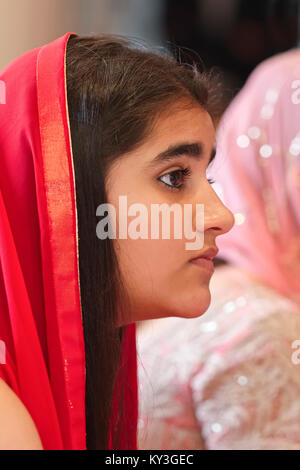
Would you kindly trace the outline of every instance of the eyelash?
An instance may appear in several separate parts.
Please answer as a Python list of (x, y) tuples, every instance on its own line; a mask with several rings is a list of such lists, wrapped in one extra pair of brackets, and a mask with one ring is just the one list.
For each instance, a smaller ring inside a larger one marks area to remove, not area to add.
[[(191, 170), (188, 166), (187, 168), (175, 170), (165, 174), (159, 177), (158, 180), (164, 184), (169, 190), (174, 191), (179, 190), (184, 186), (184, 182), (191, 176)], [(183, 176), (183, 183), (179, 186), (175, 187), (168, 184), (161, 180), (161, 178), (165, 176), (172, 175), (176, 174), (177, 173), (181, 173)], [(208, 178), (207, 181), (208, 179), (209, 184), (213, 184), (216, 182), (213, 180)]]

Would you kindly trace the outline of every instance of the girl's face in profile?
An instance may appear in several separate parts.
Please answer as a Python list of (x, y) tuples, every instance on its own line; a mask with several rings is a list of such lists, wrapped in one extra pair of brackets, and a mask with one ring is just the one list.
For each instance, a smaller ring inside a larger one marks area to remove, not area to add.
[[(210, 303), (209, 281), (213, 272), (206, 267), (190, 260), (202, 254), (209, 248), (216, 247), (216, 237), (230, 230), (234, 222), (233, 214), (223, 204), (214, 191), (206, 176), (206, 170), (214, 154), (215, 130), (210, 115), (197, 104), (183, 107), (184, 102), (179, 102), (160, 115), (146, 140), (135, 150), (124, 155), (114, 162), (108, 173), (107, 186), (108, 202), (114, 205), (116, 212), (116, 239), (113, 240), (122, 277), (129, 296), (131, 307), (124, 318), (120, 318), (120, 325), (147, 319), (172, 316), (189, 317), (198, 317), (206, 311)], [(170, 225), (170, 236), (162, 237), (162, 219), (166, 216), (160, 215), (158, 240), (151, 235), (151, 227), (156, 224), (150, 219), (154, 204), (180, 205), (182, 212), (182, 237), (174, 238), (174, 218), (171, 210)], [(203, 224), (201, 228), (204, 243), (197, 243), (197, 249), (187, 249), (186, 243), (194, 242), (195, 238), (186, 238), (184, 230), (184, 204), (191, 205), (191, 228), (195, 231), (200, 226), (196, 222), (196, 204), (203, 204), (204, 210)], [(136, 228), (137, 233), (148, 222), (147, 238), (133, 239), (127, 232), (127, 238), (119, 239), (119, 220), (122, 228), (138, 218), (144, 223)], [(145, 210), (128, 215), (130, 206), (136, 203), (144, 206)], [(127, 196), (127, 212), (119, 208), (119, 196)]]

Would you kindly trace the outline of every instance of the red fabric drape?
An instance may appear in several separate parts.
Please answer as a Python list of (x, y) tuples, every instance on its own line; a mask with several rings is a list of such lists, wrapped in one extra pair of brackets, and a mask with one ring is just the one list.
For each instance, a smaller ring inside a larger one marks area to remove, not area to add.
[[(65, 35), (46, 45), (28, 52), (9, 64), (0, 74), (0, 79), (6, 94), (0, 103), (0, 309), (0, 339), (5, 345), (5, 363), (0, 364), (0, 376), (20, 398), (33, 418), (45, 449), (86, 449), (85, 418), (85, 358), (79, 283), (79, 272), (77, 222), (74, 175), (66, 95), (65, 55), (67, 42), (72, 32)], [(131, 373), (131, 394), (125, 405), (132, 410), (132, 419), (137, 420), (135, 324), (126, 327), (126, 339), (123, 353), (130, 351), (130, 361), (125, 361)], [(131, 443), (133, 449), (136, 445), (136, 432), (131, 431)]]

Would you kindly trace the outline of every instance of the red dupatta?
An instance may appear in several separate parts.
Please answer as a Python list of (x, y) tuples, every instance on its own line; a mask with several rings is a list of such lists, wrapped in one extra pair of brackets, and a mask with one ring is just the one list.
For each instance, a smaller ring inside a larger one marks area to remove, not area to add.
[[(0, 102), (0, 282), (0, 339), (5, 347), (5, 360), (0, 361), (0, 376), (19, 397), (28, 410), (38, 430), (44, 449), (86, 449), (85, 406), (85, 356), (80, 297), (77, 223), (75, 182), (66, 95), (65, 55), (68, 38), (75, 32), (66, 34), (43, 47), (29, 51), (8, 65), (0, 74), (2, 95)], [(122, 434), (129, 436), (130, 448), (136, 449), (137, 392), (135, 324), (126, 326), (123, 356), (127, 354), (130, 387), (126, 393), (126, 409), (131, 410), (130, 429), (126, 423)], [(116, 406), (113, 415), (117, 415)]]

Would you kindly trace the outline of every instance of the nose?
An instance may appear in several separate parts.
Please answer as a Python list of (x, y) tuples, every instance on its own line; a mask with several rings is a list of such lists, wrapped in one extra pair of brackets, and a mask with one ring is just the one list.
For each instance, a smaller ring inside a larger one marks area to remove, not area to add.
[(204, 203), (204, 231), (210, 230), (214, 231), (215, 237), (226, 233), (230, 231), (234, 224), (234, 216), (230, 209), (224, 204), (216, 193), (211, 186), (209, 192), (207, 196), (206, 203)]

